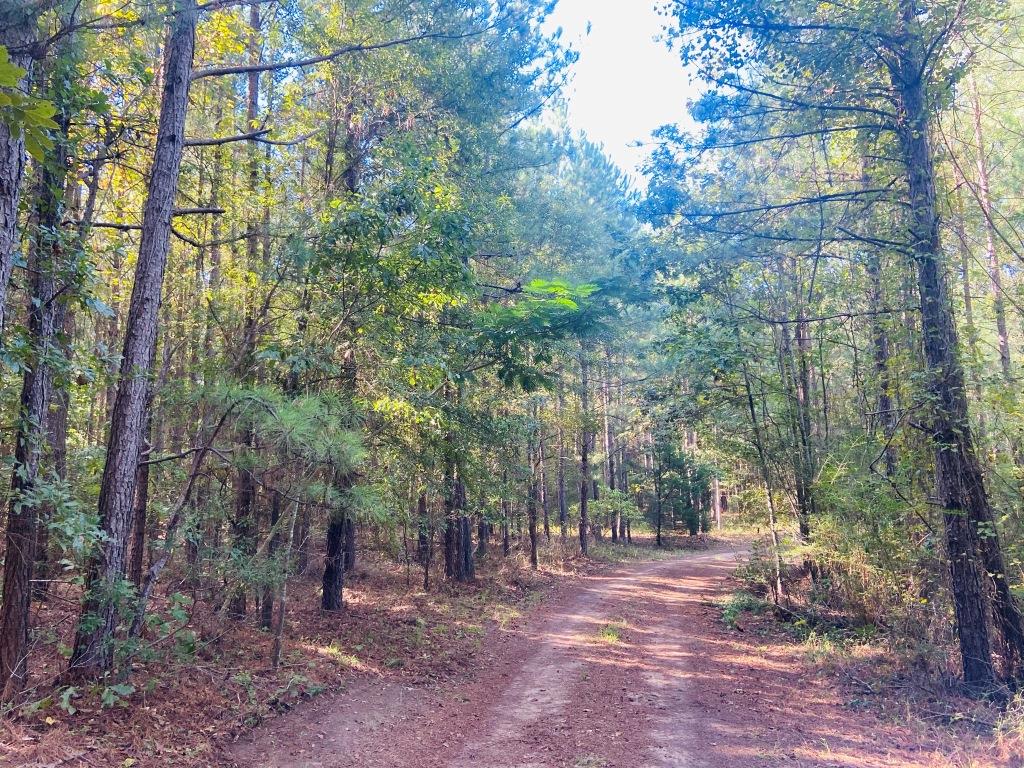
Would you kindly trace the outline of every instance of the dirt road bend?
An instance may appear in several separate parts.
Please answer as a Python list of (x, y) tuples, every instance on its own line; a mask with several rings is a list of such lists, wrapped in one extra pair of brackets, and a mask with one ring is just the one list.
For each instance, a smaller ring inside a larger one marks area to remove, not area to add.
[(469, 681), (433, 689), (362, 680), (340, 694), (320, 698), (280, 718), (232, 748), (231, 759), (244, 768), (662, 768), (756, 768), (781, 765), (803, 768), (896, 768), (945, 764), (899, 729), (845, 708), (833, 685), (820, 681), (792, 649), (761, 646), (722, 625), (715, 599), (723, 595), (743, 549), (731, 546), (660, 561), (630, 563), (586, 578), (578, 588), (565, 590), (540, 607), (518, 628), (494, 631), (485, 639)]

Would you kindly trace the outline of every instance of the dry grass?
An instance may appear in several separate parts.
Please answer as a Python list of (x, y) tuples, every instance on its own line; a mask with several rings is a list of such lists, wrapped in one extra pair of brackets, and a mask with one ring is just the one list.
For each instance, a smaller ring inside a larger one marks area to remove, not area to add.
[(966, 768), (1024, 767), (1024, 698), (1005, 689), (993, 691), (985, 696), (967, 695), (956, 678), (956, 658), (950, 649), (931, 648), (926, 659), (920, 650), (909, 654), (884, 631), (845, 616), (837, 605), (823, 606), (811, 599), (812, 584), (795, 569), (788, 580), (787, 608), (777, 609), (752, 591), (749, 582), (722, 606), (723, 618), (728, 625), (753, 635), (797, 646), (804, 658), (837, 681), (849, 708), (868, 710), (885, 721), (905, 725), (916, 739), (915, 749), (940, 752), (944, 755), (937, 764)]

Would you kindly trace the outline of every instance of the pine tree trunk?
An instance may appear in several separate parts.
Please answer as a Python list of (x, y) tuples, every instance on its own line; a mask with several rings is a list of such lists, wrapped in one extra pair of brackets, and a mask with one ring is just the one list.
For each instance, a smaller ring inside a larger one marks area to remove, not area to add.
[[(621, 446), (619, 467), (621, 475), (620, 484), (620, 489), (623, 494), (628, 494), (629, 489), (628, 478), (627, 455), (625, 446)], [(628, 521), (626, 516), (619, 514), (619, 541), (628, 541)]]
[(426, 565), (428, 561), (429, 555), (430, 539), (429, 541), (430, 532), (429, 528), (430, 524), (426, 493), (421, 493), (418, 498), (417, 507), (418, 526), (417, 539), (417, 558), (419, 563)]
[[(246, 560), (255, 553), (255, 535), (256, 527), (255, 510), (257, 491), (256, 481), (252, 467), (248, 465), (247, 455), (255, 449), (255, 432), (250, 428), (246, 428), (245, 433), (244, 451), (239, 457), (244, 463), (237, 468), (235, 474), (235, 489), (234, 512), (231, 522), (232, 544), (236, 551)], [(243, 578), (234, 587), (227, 613), (230, 617), (236, 619), (244, 619), (247, 613), (247, 585)]]
[(504, 557), (508, 557), (511, 551), (511, 546), (510, 525), (509, 520), (511, 508), (510, 502), (504, 499), (501, 503), (503, 512), (502, 521), (502, 551)]
[(976, 163), (978, 175), (978, 197), (984, 220), (986, 259), (992, 291), (993, 307), (996, 323), (998, 348), (1001, 370), (1005, 381), (1012, 382), (1011, 353), (1006, 318), (1004, 291), (1002, 279), (1002, 267), (995, 243), (994, 215), (991, 197), (989, 171), (982, 122), (981, 104), (976, 81), (973, 75), (967, 79), (971, 96), (974, 136), (976, 147)]
[(301, 574), (305, 573), (309, 569), (310, 553), (310, 515), (308, 507), (303, 504), (299, 517), (297, 536), (296, 557), (296, 563), (295, 567), (296, 573)]
[(142, 461), (138, 469), (135, 494), (131, 515), (131, 536), (128, 571), (128, 577), (137, 589), (141, 586), (146, 535), (150, 469), (146, 462), (149, 457), (149, 446), (151, 442), (152, 417), (147, 419), (145, 447), (140, 457)]
[(588, 556), (589, 517), (588, 508), (588, 498), (590, 483), (590, 461), (589, 457), (590, 435), (588, 423), (589, 417), (589, 392), (588, 363), (585, 348), (581, 345), (580, 363), (581, 383), (580, 395), (581, 399), (581, 416), (583, 420), (580, 441), (580, 507), (579, 532), (580, 551), (583, 556)]
[(530, 470), (530, 484), (527, 503), (528, 531), (530, 542), (530, 564), (533, 569), (537, 569), (539, 563), (538, 554), (538, 534), (537, 527), (538, 519), (539, 485), (538, 477), (539, 465), (536, 447), (536, 436), (537, 430), (534, 426), (527, 452), (527, 459)]
[[(17, 251), (18, 215), (22, 183), (26, 162), (25, 140), (21, 130), (12, 132), (5, 121), (0, 121), (0, 336), (6, 328), (8, 289), (12, 275)], [(33, 65), (32, 48), (37, 36), (37, 24), (42, 5), (35, 3), (21, 4), (17, 0), (0, 4), (0, 44), (9, 50), (11, 63), (27, 72), (15, 87), (21, 91), (30, 76)]]
[(881, 425), (885, 446), (883, 452), (886, 476), (893, 477), (896, 471), (896, 454), (891, 442), (896, 430), (896, 414), (891, 393), (891, 381), (889, 371), (889, 340), (881, 316), (883, 304), (883, 292), (881, 280), (881, 264), (877, 251), (873, 249), (868, 257), (867, 270), (870, 284), (869, 305), (872, 312), (871, 329), (874, 364), (878, 390), (877, 401), (878, 421)]
[[(459, 517), (460, 529), (460, 581), (469, 582), (475, 579), (475, 572), (474, 549), (472, 535), (472, 522), (470, 517), (464, 514)], [(464, 499), (465, 491), (464, 486), (462, 486), (463, 505), (461, 510), (465, 511), (465, 503)]]
[[(605, 373), (603, 385), (604, 427), (604, 443), (606, 458), (606, 483), (609, 491), (614, 492), (616, 488), (615, 442), (610, 419), (611, 397), (611, 385), (610, 380), (612, 371), (610, 352), (606, 349), (605, 354), (606, 358)], [(613, 542), (618, 542), (619, 525), (617, 505), (609, 513), (609, 521), (611, 538)]]
[[(973, 300), (973, 291), (970, 266), (971, 254), (963, 224), (964, 213), (962, 196), (958, 192), (955, 197), (955, 211), (952, 223), (958, 239), (962, 273), (962, 286), (964, 305), (964, 326), (968, 354), (970, 362), (967, 369), (976, 402), (981, 402), (983, 395), (979, 369), (980, 354), (979, 349), (979, 337), (974, 317)], [(979, 415), (979, 441), (984, 444), (986, 427), (983, 410)], [(963, 179), (958, 179), (958, 184), (963, 183)]]
[(489, 535), (489, 525), (481, 513), (477, 520), (477, 542), (476, 557), (485, 557), (487, 552), (487, 547)]
[[(963, 370), (958, 357), (959, 346), (946, 284), (935, 194), (935, 174), (929, 138), (929, 110), (916, 59), (907, 59), (894, 74), (900, 92), (903, 123), (900, 127), (901, 147), (908, 177), (913, 252), (917, 267), (924, 348), (932, 406), (930, 418), (937, 473), (936, 494), (943, 509), (950, 577), (965, 683), (984, 684), (993, 681), (992, 646), (986, 611), (991, 590), (998, 631), (1014, 671), (1024, 655), (1024, 633), (1016, 603), (1010, 591), (993, 515), (969, 420)], [(979, 535), (979, 527), (985, 527), (984, 537)], [(908, 4), (905, 14), (915, 13)]]
[(567, 466), (568, 460), (564, 435), (563, 419), (564, 403), (564, 389), (559, 385), (557, 414), (558, 424), (557, 434), (558, 444), (557, 479), (557, 500), (559, 512), (559, 520), (561, 539), (566, 540), (568, 533), (568, 505), (566, 483)]
[(550, 543), (551, 538), (550, 519), (550, 500), (548, 490), (548, 481), (546, 469), (545, 452), (545, 443), (543, 431), (541, 429), (538, 444), (538, 458), (540, 506), (543, 516), (543, 530), (546, 541)]
[(71, 670), (75, 676), (93, 676), (110, 669), (113, 663), (113, 637), (118, 621), (118, 607), (110, 596), (125, 574), (127, 545), (130, 537), (130, 518), (136, 483), (136, 473), (146, 416), (147, 382), (153, 362), (164, 273), (168, 255), (172, 212), (177, 192), (198, 12), (195, 0), (177, 0), (169, 41), (156, 145), (144, 210), (140, 245), (106, 457), (99, 498), (100, 523), (106, 538), (101, 551), (91, 559), (86, 580), (86, 593), (71, 660)]
[[(762, 425), (757, 413), (751, 380), (751, 375), (746, 357), (743, 357), (741, 367), (743, 378), (745, 399), (758, 460), (758, 467), (761, 473), (767, 501), (769, 524), (772, 546), (774, 577), (773, 592), (776, 603), (785, 598), (785, 591), (782, 575), (783, 566), (778, 528), (778, 518), (775, 505), (775, 497), (770, 467), (768, 463), (764, 441), (762, 435)], [(730, 312), (734, 333), (738, 348), (742, 349), (742, 340), (739, 327), (730, 303)]]
[[(799, 359), (803, 355), (794, 349), (789, 323), (782, 323), (779, 330), (779, 371), (786, 394), (786, 400), (794, 449), (791, 451), (798, 530), (801, 540), (805, 542), (809, 540), (813, 501), (811, 493), (812, 469), (809, 465), (809, 436), (807, 427), (805, 378), (801, 375)], [(778, 265), (780, 289), (784, 297), (788, 289), (786, 285), (786, 266), (780, 261)], [(783, 302), (783, 313), (790, 311), (788, 301)], [(795, 265), (788, 268), (795, 273)]]
[(345, 518), (344, 514), (334, 510), (329, 519), (326, 537), (326, 546), (325, 565), (322, 580), (322, 599), (321, 606), (324, 611), (341, 611), (344, 606), (343, 598), (344, 578), (344, 544)]
[[(267, 559), (274, 564), (276, 554), (279, 548), (281, 536), (277, 528), (280, 520), (281, 504), (281, 491), (274, 490), (271, 496), (270, 522), (271, 532), (267, 548)], [(277, 584), (269, 584), (264, 587), (261, 603), (261, 627), (265, 629), (271, 629), (273, 624), (275, 594), (278, 590)], [(288, 544), (288, 549), (290, 553), (294, 530), (294, 520), (292, 524), (292, 531), (289, 535)], [(287, 578), (287, 567), (279, 577), (282, 581)]]
[(55, 146), (56, 156), (44, 165), (41, 173), (35, 220), (37, 230), (31, 252), (32, 296), (28, 309), (28, 328), (31, 357), (24, 372), (19, 404), (4, 562), (2, 601), (0, 605), (0, 701), (8, 701), (23, 689), (27, 676), (27, 660), (29, 616), (32, 593), (31, 578), (35, 567), (40, 509), (29, 501), (39, 479), (40, 465), (47, 439), (54, 371), (53, 358), (61, 352), (57, 336), (64, 324), (66, 305), (58, 294), (67, 256), (58, 235), (63, 209), (62, 193), (65, 183), (67, 115), (61, 118), (63, 139), (58, 138)]
[(660, 547), (663, 545), (662, 534), (663, 520), (662, 497), (661, 474), (660, 464), (655, 466), (654, 475), (654, 512), (656, 532), (656, 546)]

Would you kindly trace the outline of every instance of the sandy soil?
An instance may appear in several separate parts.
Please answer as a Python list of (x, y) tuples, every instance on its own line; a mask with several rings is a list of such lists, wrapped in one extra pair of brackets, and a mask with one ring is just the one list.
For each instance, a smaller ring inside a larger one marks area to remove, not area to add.
[[(791, 645), (759, 641), (723, 626), (713, 600), (725, 593), (742, 549), (726, 548), (660, 561), (628, 564), (594, 575), (555, 594), (522, 625), (490, 633), (462, 680), (432, 689), (362, 679), (344, 691), (299, 707), (230, 749), (231, 759), (244, 768), (403, 768), (655, 768), (755, 768), (786, 765), (801, 768), (903, 768), (950, 765), (940, 748), (910, 731), (845, 707), (834, 683), (816, 673)], [(975, 760), (975, 768), (996, 764)]]

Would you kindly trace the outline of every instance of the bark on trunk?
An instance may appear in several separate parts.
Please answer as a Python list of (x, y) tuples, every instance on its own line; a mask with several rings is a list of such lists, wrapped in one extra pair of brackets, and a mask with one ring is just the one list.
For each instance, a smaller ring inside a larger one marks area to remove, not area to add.
[(336, 511), (330, 516), (326, 537), (326, 543), (325, 566), (322, 579), (322, 599), (321, 606), (324, 611), (341, 611), (344, 606), (343, 598), (344, 578), (344, 542), (345, 516)]
[(417, 553), (417, 559), (421, 564), (426, 565), (428, 560), (430, 543), (429, 538), (430, 533), (429, 528), (430, 522), (428, 513), (427, 498), (425, 493), (421, 493), (418, 498), (417, 506), (418, 528)]
[[(771, 471), (768, 463), (763, 435), (762, 424), (757, 414), (749, 367), (744, 356), (741, 367), (743, 377), (745, 398), (758, 459), (758, 466), (761, 473), (767, 501), (769, 526), (772, 544), (774, 578), (773, 591), (776, 604), (785, 598), (785, 591), (782, 575), (782, 559)], [(730, 314), (737, 346), (742, 350), (742, 340), (731, 303)]]
[[(247, 456), (255, 447), (255, 434), (251, 428), (246, 428), (244, 450), (239, 457), (244, 463), (236, 469), (234, 513), (231, 523), (231, 530), (234, 549), (246, 560), (254, 554), (256, 522), (254, 513), (257, 493), (257, 486), (252, 466), (249, 466)], [(227, 612), (230, 617), (236, 619), (244, 619), (247, 613), (247, 585), (244, 578), (240, 578), (234, 589)]]
[(561, 539), (566, 540), (568, 533), (568, 505), (566, 485), (566, 480), (568, 459), (564, 435), (563, 417), (564, 405), (564, 391), (560, 385), (558, 395), (558, 408), (557, 412), (558, 426), (557, 432), (558, 446), (557, 477), (557, 500), (559, 512), (559, 520)]
[(590, 484), (590, 462), (589, 451), (591, 437), (588, 424), (589, 416), (589, 393), (588, 364), (585, 348), (581, 345), (580, 363), (581, 381), (581, 414), (583, 422), (581, 433), (580, 468), (580, 506), (579, 533), (580, 550), (583, 556), (588, 556), (589, 519), (588, 504), (588, 499)]
[(1002, 266), (996, 246), (988, 164), (985, 148), (981, 105), (976, 79), (972, 75), (968, 80), (972, 104), (973, 127), (977, 154), (976, 163), (978, 178), (978, 197), (984, 220), (986, 258), (992, 290), (993, 308), (996, 324), (998, 348), (1000, 364), (1004, 379), (1008, 382), (1012, 382), (1011, 353), (1006, 318), (1004, 292), (1002, 278)]
[(150, 456), (152, 441), (152, 392), (150, 393), (148, 409), (150, 413), (146, 421), (146, 430), (143, 450), (140, 456), (141, 462), (138, 468), (135, 494), (132, 510), (132, 527), (128, 573), (129, 578), (137, 590), (141, 587), (146, 534), (149, 487), (150, 465), (146, 462)]
[(661, 471), (660, 462), (655, 464), (654, 475), (654, 512), (656, 532), (656, 546), (663, 546), (662, 531), (663, 523)]
[[(20, 130), (13, 134), (4, 121), (0, 121), (0, 337), (5, 329), (8, 287), (11, 279), (17, 250), (18, 214), (22, 182), (25, 170), (26, 156), (24, 137)], [(0, 7), (0, 42), (9, 52), (11, 62), (27, 72), (16, 86), (20, 91), (29, 78), (33, 63), (31, 48), (36, 39), (40, 4), (9, 2)]]
[[(610, 353), (606, 348), (606, 358), (605, 373), (603, 385), (604, 425), (604, 443), (606, 458), (606, 481), (609, 491), (614, 492), (616, 488), (615, 442), (610, 419), (611, 397), (611, 385), (610, 381), (612, 368)], [(617, 505), (609, 512), (609, 523), (612, 542), (617, 542), (619, 538), (619, 528), (618, 509)]]
[(502, 551), (504, 557), (508, 557), (511, 551), (510, 519), (511, 509), (511, 503), (506, 500), (502, 500)]
[[(902, 121), (899, 134), (908, 180), (913, 254), (917, 267), (923, 341), (932, 406), (930, 418), (937, 474), (936, 495), (944, 513), (946, 547), (964, 678), (969, 684), (986, 684), (993, 680), (992, 646), (986, 607), (990, 605), (1009, 668), (1015, 672), (1024, 653), (1024, 633), (1018, 608), (1010, 591), (995, 523), (969, 421), (963, 370), (958, 357), (958, 342), (946, 283), (935, 194), (935, 173), (929, 137), (929, 109), (917, 59), (909, 56), (894, 74), (899, 90)], [(984, 536), (979, 536), (979, 526), (985, 529)], [(914, 13), (908, 5), (906, 14)]]
[(540, 493), (538, 476), (539, 470), (539, 463), (536, 448), (536, 426), (533, 431), (527, 453), (530, 467), (530, 485), (527, 504), (528, 526), (528, 531), (530, 542), (530, 566), (536, 570), (539, 564), (538, 553), (538, 533), (537, 529), (539, 497)]
[(541, 430), (538, 443), (538, 456), (539, 492), (540, 506), (543, 516), (543, 530), (546, 541), (550, 542), (551, 537), (550, 520), (550, 500), (548, 490), (548, 479), (546, 470), (545, 451), (545, 442), (543, 434), (543, 430)]
[(195, 34), (198, 13), (195, 0), (178, 0), (169, 40), (156, 145), (144, 211), (139, 253), (126, 330), (119, 378), (98, 505), (102, 530), (108, 538), (90, 562), (86, 580), (86, 592), (70, 665), (75, 676), (93, 676), (111, 668), (113, 662), (113, 639), (119, 616), (118, 606), (111, 596), (125, 572), (131, 513), (144, 422), (147, 384), (154, 357), (163, 280), (168, 255), (172, 212), (177, 192), (193, 58)]
[[(811, 465), (811, 457), (807, 395), (807, 377), (802, 363), (803, 353), (794, 347), (789, 324), (781, 324), (779, 331), (779, 370), (787, 395), (786, 399), (794, 448), (792, 452), (792, 460), (798, 531), (802, 541), (807, 542), (810, 536), (810, 523), (814, 504), (811, 488), (813, 469)], [(785, 297), (787, 290), (786, 271), (796, 274), (796, 268), (791, 264), (788, 269), (781, 261), (778, 265), (781, 292)], [(783, 313), (788, 314), (788, 299), (783, 302)], [(798, 317), (802, 317), (803, 309), (798, 309)], [(797, 330), (804, 323), (798, 319)], [(799, 293), (799, 286), (795, 286), (795, 292)]]
[(872, 250), (868, 257), (867, 269), (870, 285), (869, 301), (872, 312), (871, 329), (874, 364), (878, 390), (877, 401), (878, 422), (882, 428), (882, 435), (885, 441), (883, 452), (886, 477), (894, 477), (896, 470), (896, 452), (891, 442), (895, 433), (897, 422), (893, 399), (891, 395), (891, 381), (889, 371), (889, 338), (882, 320), (883, 294), (880, 259), (876, 250)]
[[(267, 548), (267, 558), (273, 565), (280, 545), (281, 534), (277, 529), (280, 520), (281, 504), (281, 492), (274, 490), (271, 497), (270, 522), (271, 533)], [(279, 588), (275, 582), (264, 586), (261, 604), (261, 627), (265, 629), (271, 629), (273, 624), (275, 596)], [(282, 581), (286, 580), (287, 574), (287, 569), (277, 577)], [(289, 533), (288, 548), (290, 552), (293, 533)]]
[[(35, 222), (37, 226), (32, 251), (32, 297), (28, 309), (28, 326), (31, 356), (23, 376), (19, 405), (6, 540), (2, 600), (0, 607), (0, 700), (8, 701), (23, 689), (26, 680), (29, 618), (32, 591), (31, 580), (35, 564), (40, 510), (29, 501), (38, 480), (43, 451), (47, 438), (54, 369), (53, 358), (61, 352), (57, 336), (64, 324), (66, 306), (59, 294), (59, 282), (64, 270), (64, 248), (58, 234), (63, 210), (62, 193), (66, 171), (66, 141), (57, 140), (55, 157), (42, 168)], [(66, 115), (63, 119), (63, 134), (67, 129)]]

